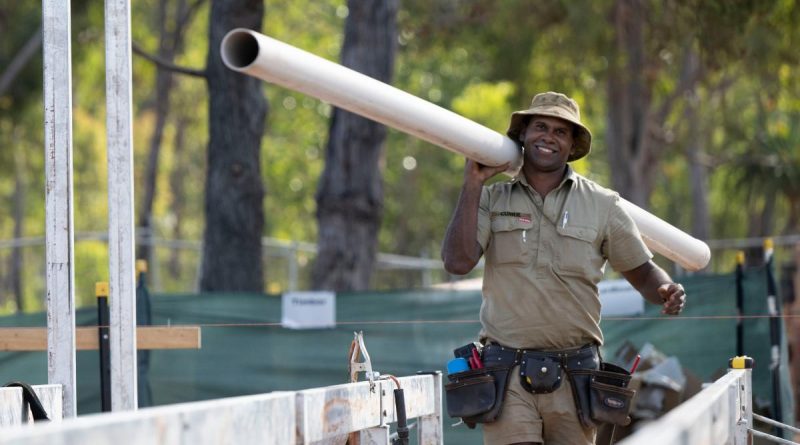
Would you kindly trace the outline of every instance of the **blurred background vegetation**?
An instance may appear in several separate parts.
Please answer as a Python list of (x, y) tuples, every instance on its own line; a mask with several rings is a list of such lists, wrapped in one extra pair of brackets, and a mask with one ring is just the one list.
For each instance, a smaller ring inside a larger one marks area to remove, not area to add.
[[(396, 50), (393, 85), (504, 133), (510, 112), (526, 107), (535, 92), (558, 90), (576, 99), (594, 135), (593, 153), (573, 167), (667, 221), (718, 247), (708, 271), (732, 271), (736, 241), (776, 235), (792, 241), (800, 232), (800, 51), (800, 9), (795, 1), (713, 0), (625, 0), (575, 1), (401, 0), (396, 15)], [(153, 237), (150, 275), (155, 292), (197, 291), (205, 216), (204, 195), (209, 135), (208, 89), (204, 77), (160, 68), (152, 58), (202, 72), (207, 59), (211, 0), (139, 0), (132, 2), (135, 183), (138, 235)], [(44, 170), (40, 3), (0, 0), (0, 285), (0, 313), (44, 309)], [(308, 288), (318, 232), (315, 197), (324, 167), (332, 107), (316, 99), (266, 83), (261, 87), (270, 106), (260, 152), (264, 196), (264, 292), (277, 294), (289, 288)], [(102, 239), (107, 227), (103, 2), (72, 0), (73, 104), (76, 297), (79, 305), (93, 304), (93, 284), (108, 278), (107, 247)], [(437, 260), (441, 241), (460, 188), (464, 158), (390, 129), (377, 167), (383, 182), (383, 204), (377, 251)], [(346, 0), (266, 0), (261, 32), (338, 63), (349, 9)], [(437, 267), (376, 268), (369, 283), (373, 289), (408, 288), (451, 279)]]

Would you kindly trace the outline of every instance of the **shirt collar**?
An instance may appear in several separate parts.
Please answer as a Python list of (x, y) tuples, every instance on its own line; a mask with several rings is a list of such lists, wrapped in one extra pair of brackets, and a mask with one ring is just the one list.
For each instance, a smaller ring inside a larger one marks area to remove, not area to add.
[[(567, 185), (571, 185), (571, 183), (575, 182), (577, 175), (571, 165), (567, 164), (566, 167), (566, 172), (562, 180), (556, 188), (558, 189)], [(519, 172), (513, 179), (514, 182), (518, 182), (523, 185), (527, 187), (531, 187), (524, 175), (521, 169)]]

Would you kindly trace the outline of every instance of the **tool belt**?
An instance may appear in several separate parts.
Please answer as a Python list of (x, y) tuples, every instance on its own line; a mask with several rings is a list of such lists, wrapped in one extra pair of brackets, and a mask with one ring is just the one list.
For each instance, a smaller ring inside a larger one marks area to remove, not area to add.
[(481, 356), (485, 368), (473, 369), (449, 375), (450, 383), (445, 385), (448, 414), (452, 417), (460, 417), (472, 429), (476, 423), (486, 423), (494, 421), (500, 414), (511, 370), (514, 366), (519, 365), (520, 384), (528, 391), (535, 394), (551, 393), (560, 387), (564, 372), (570, 379), (573, 396), (580, 421), (587, 428), (603, 422), (625, 425), (630, 422), (628, 415), (635, 392), (626, 388), (631, 375), (622, 368), (606, 363), (602, 363), (596, 345), (589, 345), (575, 349), (559, 351), (547, 351), (510, 348), (495, 343), (491, 343), (484, 347)]

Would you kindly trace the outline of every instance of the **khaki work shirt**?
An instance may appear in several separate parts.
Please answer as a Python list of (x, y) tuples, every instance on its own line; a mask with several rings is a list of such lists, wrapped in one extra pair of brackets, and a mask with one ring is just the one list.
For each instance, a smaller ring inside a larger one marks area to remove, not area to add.
[(599, 325), (601, 308), (597, 283), (602, 279), (607, 260), (616, 271), (629, 271), (653, 258), (631, 217), (620, 207), (618, 194), (579, 175), (568, 166), (563, 181), (543, 199), (528, 183), (521, 173), (509, 182), (495, 184), (483, 188), (479, 206), (478, 223), (478, 240), (485, 255), (482, 304), (480, 312), (482, 327), (481, 336), (507, 346), (550, 350), (576, 347), (591, 343), (602, 344), (603, 338)]

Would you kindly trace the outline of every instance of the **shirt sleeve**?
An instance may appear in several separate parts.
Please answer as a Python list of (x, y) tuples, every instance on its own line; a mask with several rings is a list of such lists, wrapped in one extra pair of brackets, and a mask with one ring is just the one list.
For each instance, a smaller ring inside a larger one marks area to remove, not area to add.
[(490, 208), (489, 188), (484, 186), (482, 189), (479, 205), (477, 227), (477, 239), (484, 253), (486, 252), (491, 233)]
[(603, 244), (602, 253), (604, 257), (608, 259), (610, 265), (618, 272), (626, 272), (640, 266), (654, 257), (643, 241), (640, 233), (632, 218), (620, 205), (619, 198), (616, 196), (610, 211), (608, 220), (606, 238)]

